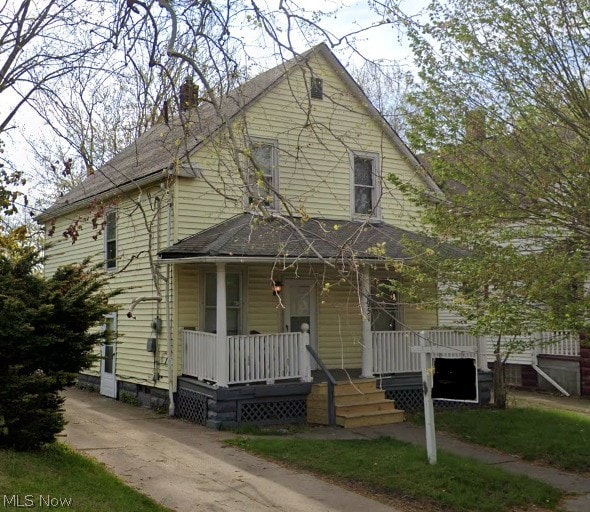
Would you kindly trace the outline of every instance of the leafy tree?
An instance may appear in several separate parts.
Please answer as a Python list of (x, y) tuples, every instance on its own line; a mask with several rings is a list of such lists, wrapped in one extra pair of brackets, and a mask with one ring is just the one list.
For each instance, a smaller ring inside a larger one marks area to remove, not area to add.
[(586, 63), (590, 56), (590, 23), (585, 14), (590, 6), (586, 0), (577, 2), (520, 0), (511, 1), (477, 0), (470, 2), (433, 0), (427, 9), (428, 21), (421, 25), (407, 21), (421, 81), (409, 98), (417, 113), (410, 120), (410, 139), (446, 193), (446, 198), (426, 198), (414, 195), (424, 208), (426, 220), (440, 239), (470, 249), (470, 256), (443, 258), (443, 265), (431, 264), (429, 273), (448, 285), (440, 301), (463, 315), (475, 331), (497, 337), (496, 393), (499, 405), (505, 405), (501, 365), (509, 352), (520, 349), (517, 335), (545, 329), (584, 329), (587, 323), (588, 295), (583, 283), (589, 279), (588, 248), (590, 240), (590, 181), (587, 169), (590, 158), (590, 108)]
[(14, 447), (18, 449), (32, 449), (53, 441), (64, 425), (62, 408), (63, 398), (57, 393), (73, 383), (79, 371), (89, 367), (95, 359), (93, 350), (103, 334), (92, 328), (103, 322), (103, 316), (112, 310), (107, 301), (114, 293), (103, 290), (105, 278), (85, 263), (60, 268), (51, 278), (46, 278), (38, 271), (42, 260), (37, 251), (23, 244), (26, 233), (22, 229), (0, 236), (0, 378), (0, 447)]

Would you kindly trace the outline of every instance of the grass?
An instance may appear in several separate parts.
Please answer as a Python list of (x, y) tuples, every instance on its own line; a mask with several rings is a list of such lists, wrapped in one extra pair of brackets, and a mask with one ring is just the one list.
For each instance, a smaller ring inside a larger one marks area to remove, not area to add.
[[(17, 452), (10, 450), (0, 450), (0, 508), (17, 508), (13, 496), (17, 495), (21, 507), (25, 506), (82, 512), (169, 512), (169, 510), (129, 487), (99, 464), (71, 450), (63, 444), (56, 443), (36, 452)], [(62, 505), (57, 505), (61, 499)]]
[(390, 439), (343, 441), (325, 440), (250, 438), (238, 438), (228, 443), (269, 459), (273, 459), (304, 470), (327, 477), (334, 481), (346, 485), (354, 484), (355, 488), (390, 497), (407, 499), (427, 505), (433, 505), (445, 511), (457, 511), (498, 512), (535, 507), (554, 509), (563, 494), (550, 486), (523, 476), (509, 475), (496, 468), (474, 461), (439, 452), (437, 465), (427, 464), (425, 449)]
[(270, 425), (266, 426), (248, 425), (240, 426), (232, 430), (237, 434), (242, 435), (265, 436), (284, 436), (291, 435), (305, 431), (308, 427), (302, 424), (289, 424), (285, 425)]
[(510, 408), (505, 410), (483, 409), (437, 412), (435, 416), (436, 429), (446, 431), (466, 441), (494, 448), (507, 453), (516, 454), (527, 460), (541, 462), (568, 471), (583, 473), (590, 472), (590, 417), (566, 411), (558, 411), (529, 408)]

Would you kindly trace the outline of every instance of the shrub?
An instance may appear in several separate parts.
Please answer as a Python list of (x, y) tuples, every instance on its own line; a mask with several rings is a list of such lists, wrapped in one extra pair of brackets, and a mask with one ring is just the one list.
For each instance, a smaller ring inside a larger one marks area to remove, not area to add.
[(62, 267), (50, 278), (43, 277), (39, 269), (43, 260), (36, 249), (16, 244), (5, 244), (0, 237), (0, 383), (0, 447), (11, 447), (23, 450), (36, 448), (53, 441), (64, 425), (62, 398), (57, 393), (73, 383), (78, 372), (91, 365), (95, 357), (93, 349), (102, 335), (96, 328), (93, 332), (92, 327), (102, 323), (105, 315), (113, 310), (107, 300), (115, 293), (103, 291), (106, 277), (87, 262)]

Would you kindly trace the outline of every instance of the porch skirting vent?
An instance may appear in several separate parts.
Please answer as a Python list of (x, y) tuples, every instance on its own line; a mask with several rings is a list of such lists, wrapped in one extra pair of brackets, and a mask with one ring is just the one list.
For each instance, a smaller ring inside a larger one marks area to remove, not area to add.
[(208, 397), (200, 393), (187, 389), (179, 388), (176, 397), (176, 415), (179, 417), (188, 421), (202, 425), (206, 425), (208, 416)]
[(184, 419), (215, 429), (224, 428), (232, 428), (244, 424), (262, 425), (296, 423), (304, 423), (306, 419), (306, 400), (311, 388), (311, 383), (301, 382), (234, 386), (222, 388), (182, 375), (178, 380), (176, 400), (177, 415)]
[(306, 403), (305, 399), (286, 399), (282, 400), (244, 401), (238, 403), (238, 424), (256, 424), (258, 425), (283, 423), (305, 422), (306, 414)]

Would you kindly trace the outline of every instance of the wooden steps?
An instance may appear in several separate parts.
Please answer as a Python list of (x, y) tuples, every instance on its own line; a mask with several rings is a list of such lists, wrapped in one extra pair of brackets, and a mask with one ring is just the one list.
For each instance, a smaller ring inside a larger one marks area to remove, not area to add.
[[(363, 379), (350, 381), (337, 382), (334, 389), (334, 397), (336, 413), (336, 424), (346, 428), (352, 428), (367, 426), (391, 424), (404, 421), (404, 412), (396, 409), (393, 401), (385, 398), (385, 391), (377, 389), (375, 379)], [(328, 387), (326, 382), (312, 385), (312, 389), (307, 399), (307, 422), (328, 425)]]

